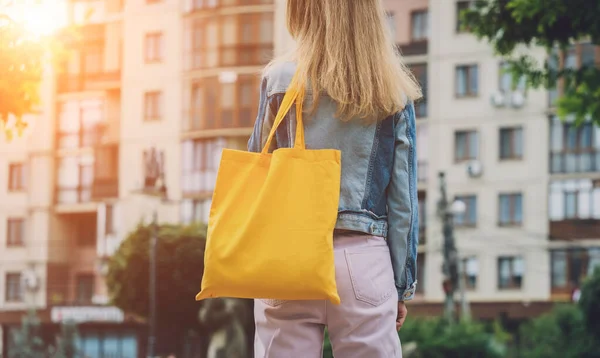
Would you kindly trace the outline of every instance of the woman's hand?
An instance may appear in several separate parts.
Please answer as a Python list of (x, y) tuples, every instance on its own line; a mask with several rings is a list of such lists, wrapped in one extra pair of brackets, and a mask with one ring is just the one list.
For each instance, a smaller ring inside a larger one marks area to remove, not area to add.
[(404, 301), (399, 301), (398, 304), (398, 310), (396, 322), (396, 326), (397, 330), (400, 330), (405, 320), (408, 313), (406, 305)]

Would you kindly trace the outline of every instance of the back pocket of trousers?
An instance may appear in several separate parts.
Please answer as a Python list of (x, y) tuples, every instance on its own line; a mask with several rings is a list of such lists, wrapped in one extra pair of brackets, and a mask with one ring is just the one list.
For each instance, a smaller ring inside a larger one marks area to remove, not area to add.
[(387, 246), (366, 247), (346, 249), (345, 254), (348, 268), (355, 296), (357, 300), (376, 306), (380, 305), (386, 301), (392, 296), (395, 289), (394, 278), (389, 249)]

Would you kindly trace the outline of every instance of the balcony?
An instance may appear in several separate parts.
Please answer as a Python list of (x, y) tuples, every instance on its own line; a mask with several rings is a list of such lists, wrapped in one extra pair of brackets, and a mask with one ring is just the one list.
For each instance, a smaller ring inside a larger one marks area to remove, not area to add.
[(257, 5), (269, 5), (274, 3), (274, 0), (186, 0), (186, 7), (189, 12), (205, 11), (216, 10), (223, 8), (240, 6)]
[(421, 41), (417, 41), (411, 42), (407, 44), (399, 44), (398, 47), (400, 51), (403, 56), (407, 56), (426, 55), (428, 52), (428, 40), (423, 40)]
[(565, 219), (558, 221), (550, 221), (549, 226), (549, 230), (550, 240), (573, 240), (596, 239), (600, 239), (600, 219)]
[(195, 49), (190, 53), (187, 61), (189, 70), (197, 70), (224, 67), (247, 66), (261, 66), (266, 64), (272, 59), (274, 48), (273, 44), (241, 44), (237, 45), (223, 46), (215, 48), (201, 48)]
[(92, 183), (92, 191), (91, 195), (93, 200), (100, 200), (110, 198), (115, 198), (119, 196), (119, 145), (102, 145), (95, 148), (94, 152), (95, 156), (94, 161), (94, 177)]
[(553, 174), (580, 173), (600, 172), (600, 150), (590, 149), (588, 151), (568, 152), (556, 152), (550, 154), (550, 172)]
[(58, 77), (57, 84), (57, 91), (60, 93), (77, 92), (99, 90), (107, 90), (120, 88), (121, 82), (121, 73), (119, 69), (114, 71), (86, 74), (87, 73), (78, 74), (63, 74)]
[(83, 185), (79, 186), (75, 186), (71, 187), (67, 186), (60, 186), (56, 188), (56, 200), (57, 204), (78, 204), (91, 202), (92, 196), (92, 186), (88, 185), (84, 186)]

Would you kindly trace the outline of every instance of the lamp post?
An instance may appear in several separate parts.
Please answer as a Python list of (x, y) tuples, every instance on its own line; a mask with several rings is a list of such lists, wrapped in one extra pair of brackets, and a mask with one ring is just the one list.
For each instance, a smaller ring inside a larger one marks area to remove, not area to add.
[(445, 316), (449, 321), (453, 321), (455, 316), (455, 305), (454, 294), (457, 288), (459, 290), (461, 299), (461, 315), (468, 318), (469, 312), (469, 308), (466, 297), (463, 278), (459, 273), (459, 261), (458, 254), (455, 243), (454, 230), (454, 217), (466, 213), (466, 204), (460, 200), (456, 200), (450, 205), (447, 196), (445, 173), (441, 172), (438, 174), (440, 183), (440, 191), (441, 197), (438, 203), (438, 214), (442, 220), (444, 240), (443, 250), (444, 254), (444, 263), (442, 268), (444, 277), (443, 287), (446, 295), (445, 306)]
[[(152, 216), (152, 227), (149, 252), (149, 332), (147, 346), (147, 357), (151, 358), (155, 358), (156, 336), (157, 309), (156, 266), (156, 258), (158, 238), (158, 215), (156, 207)], [(167, 189), (164, 176), (164, 158), (163, 153), (159, 153), (154, 147), (144, 153), (145, 173), (144, 184), (141, 194), (159, 198), (162, 202), (167, 200)]]

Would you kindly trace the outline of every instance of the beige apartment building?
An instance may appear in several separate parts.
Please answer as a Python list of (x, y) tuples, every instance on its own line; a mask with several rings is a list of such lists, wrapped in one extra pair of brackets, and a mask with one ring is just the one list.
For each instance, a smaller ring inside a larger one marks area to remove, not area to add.
[[(81, 26), (82, 38), (65, 39), (72, 51), (60, 72), (48, 68), (42, 88), (42, 105), (27, 136), (8, 144), (0, 140), (0, 343), (6, 352), (9, 333), (29, 306), (36, 306), (43, 323), (53, 330), (64, 317), (82, 321), (83, 347), (91, 358), (115, 353), (125, 357), (144, 356), (145, 328), (109, 303), (104, 279), (107, 259), (140, 220), (149, 220), (155, 209), (161, 222), (206, 221), (222, 147), (245, 148), (256, 114), (261, 69), (275, 53), (282, 53), (293, 43), (285, 30), (285, 0), (69, 0), (68, 19)], [(467, 295), (475, 315), (489, 319), (501, 315), (518, 320), (546, 310), (553, 300), (567, 300), (582, 279), (600, 260), (600, 131), (588, 125), (577, 128), (553, 119), (552, 101), (560, 91), (529, 91), (519, 84), (513, 86), (490, 46), (459, 30), (457, 13), (469, 2), (450, 0), (384, 0), (388, 11), (388, 21), (407, 63), (424, 88), (425, 99), (416, 104), (421, 228), (418, 264), (418, 294), (411, 306), (412, 314), (439, 314), (442, 308), (442, 235), (436, 209), (439, 193), (437, 172), (445, 171), (450, 195), (466, 204), (466, 211), (455, 218), (457, 246), (463, 262)], [(587, 61), (600, 61), (599, 50), (583, 43), (558, 58), (556, 62), (576, 66)], [(156, 176), (167, 187), (167, 202), (140, 194), (144, 187), (153, 186)], [(535, 57), (544, 62), (548, 55), (542, 50), (531, 50)]]
[[(82, 350), (90, 357), (144, 357), (146, 328), (116, 308), (109, 306), (104, 278), (107, 260), (127, 234), (142, 220), (148, 220), (155, 209), (161, 222), (179, 222), (206, 221), (221, 149), (225, 147), (245, 148), (256, 117), (261, 68), (274, 56), (274, 4), (272, 0), (69, 0), (65, 10), (70, 23), (80, 26), (80, 36), (61, 38), (71, 51), (61, 69), (48, 69), (42, 88), (42, 107), (27, 135), (10, 143), (0, 142), (0, 316), (0, 352), (6, 352), (11, 329), (20, 323), (20, 318), (29, 307), (35, 306), (46, 330), (54, 331), (61, 320), (71, 318), (81, 323)], [(167, 202), (142, 195), (142, 188), (155, 185), (156, 177), (167, 187)]]

